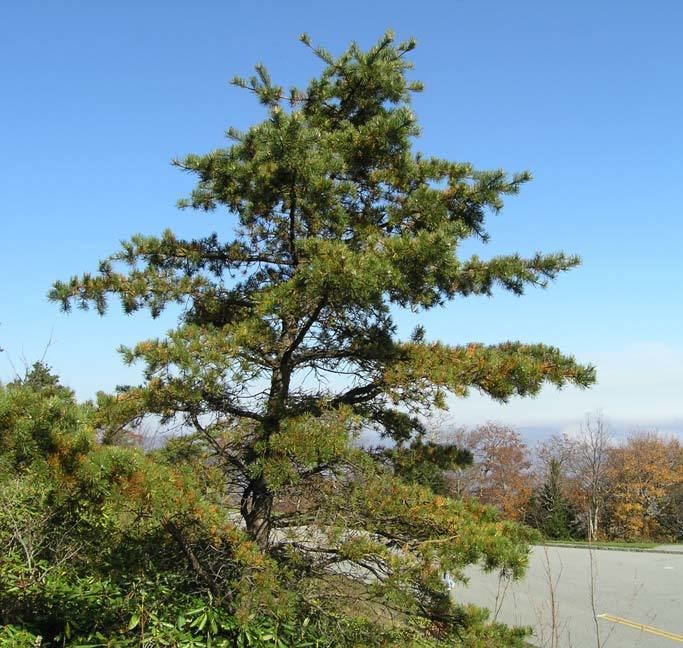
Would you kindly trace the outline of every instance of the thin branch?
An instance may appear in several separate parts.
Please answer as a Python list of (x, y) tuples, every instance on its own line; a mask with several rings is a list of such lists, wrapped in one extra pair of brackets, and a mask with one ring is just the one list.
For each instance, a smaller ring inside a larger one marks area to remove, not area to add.
[[(216, 598), (220, 597), (222, 593), (214, 580), (200, 562), (183, 532), (172, 520), (168, 520), (163, 523), (164, 529), (172, 536), (188, 560), (192, 568), (195, 572), (205, 583), (211, 592)], [(232, 594), (228, 591), (225, 597), (232, 601)]]

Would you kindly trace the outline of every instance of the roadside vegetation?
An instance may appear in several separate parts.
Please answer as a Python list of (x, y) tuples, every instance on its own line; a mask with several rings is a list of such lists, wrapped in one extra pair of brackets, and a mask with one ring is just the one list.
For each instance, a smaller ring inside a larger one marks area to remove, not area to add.
[[(346, 552), (331, 564), (369, 565), (363, 579), (345, 569), (327, 569), (317, 561), (307, 567), (300, 558), (265, 554), (235, 521), (240, 504), (226, 493), (224, 472), (209, 449), (193, 435), (172, 440), (162, 448), (145, 453), (138, 445), (140, 437), (132, 431), (116, 429), (116, 441), (103, 442), (111, 431), (111, 401), (103, 396), (98, 403), (80, 403), (45, 365), (37, 362), (22, 378), (0, 387), (0, 595), (0, 645), (15, 648), (42, 646), (230, 646), (256, 647), (415, 646), (522, 646), (526, 631), (488, 622), (486, 611), (450, 603), (439, 572), (432, 574), (434, 589), (443, 588), (442, 613), (448, 622), (429, 617), (408, 603), (420, 593), (395, 594), (375, 575), (377, 535), (353, 535), (339, 542)], [(521, 574), (529, 534), (522, 528), (498, 520), (494, 510), (474, 504), (465, 506), (397, 481), (387, 493), (377, 481), (374, 486), (382, 497), (399, 496), (386, 506), (432, 516), (434, 525), (462, 525), (465, 542), (448, 565), (483, 560), (490, 568), (505, 567)], [(327, 535), (311, 543), (311, 526), (278, 544), (281, 552), (290, 544), (329, 556)], [(275, 513), (287, 518), (295, 505), (293, 500), (284, 500)], [(398, 571), (405, 556), (382, 556)], [(333, 498), (333, 506), (345, 509)]]
[(531, 449), (515, 430), (505, 426), (490, 424), (449, 434), (463, 450), (469, 450), (474, 458), (473, 463), (449, 475), (450, 492), (462, 496), (470, 496), (496, 507), (504, 517), (525, 523), (539, 530), (547, 541), (589, 542), (595, 545), (653, 548), (658, 544), (683, 542), (683, 447), (678, 439), (652, 431), (636, 431), (617, 441), (611, 433), (608, 422), (600, 413), (587, 416), (578, 434), (550, 437)]

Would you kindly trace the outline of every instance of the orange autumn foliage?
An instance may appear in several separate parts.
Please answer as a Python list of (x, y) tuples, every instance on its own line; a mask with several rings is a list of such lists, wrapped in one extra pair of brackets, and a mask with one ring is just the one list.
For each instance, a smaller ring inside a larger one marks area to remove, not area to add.
[(494, 506), (500, 510), (504, 518), (512, 520), (522, 520), (531, 492), (529, 473), (531, 465), (528, 449), (518, 432), (512, 428), (494, 423), (488, 423), (470, 430), (463, 429), (457, 431), (454, 436), (455, 443), (472, 452), (474, 460), (471, 466), (454, 474), (450, 479), (451, 487), (455, 494), (461, 496), (472, 496), (484, 503)]
[(665, 535), (660, 519), (668, 503), (668, 499), (675, 490), (683, 485), (683, 448), (678, 440), (673, 438), (667, 439), (655, 433), (650, 432), (630, 435), (625, 444), (612, 450), (609, 468), (609, 475), (612, 488), (612, 510), (611, 533), (625, 539), (654, 538)]

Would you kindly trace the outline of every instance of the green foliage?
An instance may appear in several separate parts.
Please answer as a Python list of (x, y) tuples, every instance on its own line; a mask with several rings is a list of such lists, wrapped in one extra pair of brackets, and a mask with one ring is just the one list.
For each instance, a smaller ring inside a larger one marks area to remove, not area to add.
[[(192, 625), (189, 611), (208, 604), (213, 598), (209, 587), (187, 563), (187, 553), (173, 538), (184, 540), (197, 560), (212, 561), (235, 590), (261, 583), (261, 595), (268, 592), (267, 578), (251, 569), (255, 563), (248, 542), (205, 496), (191, 474), (151, 461), (135, 449), (98, 445), (91, 424), (96, 418), (91, 406), (77, 405), (70, 390), (58, 386), (57, 380), (47, 383), (24, 380), (0, 388), (0, 466), (0, 543), (4, 548), (0, 561), (0, 621), (7, 625), (4, 635), (23, 642), (21, 629), (42, 636), (47, 645), (110, 645), (140, 645), (130, 633), (141, 624), (148, 629), (144, 645), (205, 645), (204, 622)], [(245, 597), (229, 610), (221, 603), (221, 623), (230, 625), (230, 641), (249, 626), (237, 622), (235, 611), (259, 615), (258, 595)], [(209, 611), (207, 616), (210, 629), (218, 622)], [(190, 621), (185, 628), (177, 619), (184, 614)], [(248, 563), (251, 567), (239, 572), (237, 564)]]
[(89, 405), (78, 405), (73, 399), (73, 391), (59, 385), (58, 380), (50, 380), (48, 375), (43, 374), (43, 367), (38, 364), (38, 370), (31, 370), (25, 379), (10, 383), (0, 391), (0, 449), (3, 461), (16, 468), (35, 462), (45, 462), (49, 456), (59, 450), (61, 468), (72, 471), (80, 457), (89, 447), (93, 437), (87, 423), (91, 412)]
[(39, 636), (14, 625), (5, 625), (0, 627), (0, 646), (5, 646), (15, 648), (34, 648), (39, 640)]
[[(447, 569), (456, 576), (472, 561), (520, 574), (525, 566), (527, 531), (499, 520), (493, 510), (444, 498), (440, 472), (464, 458), (455, 450), (426, 444), (420, 416), (446, 406), (446, 395), (465, 396), (472, 387), (499, 400), (537, 394), (544, 384), (590, 386), (595, 372), (544, 344), (450, 345), (428, 341), (422, 328), (406, 341), (398, 338), (391, 314), (395, 308), (429, 309), (459, 296), (490, 295), (496, 286), (520, 295), (528, 285), (541, 286), (578, 264), (578, 257), (562, 253), (459, 258), (458, 249), (465, 239), (488, 240), (484, 219), (529, 180), (529, 174), (477, 170), (467, 163), (425, 157), (412, 149), (420, 130), (409, 99), (422, 85), (407, 78), (414, 41), (396, 43), (389, 33), (366, 52), (353, 43), (339, 58), (301, 38), (322, 63), (322, 73), (304, 88), (286, 91), (274, 83), (262, 65), (250, 79), (235, 78), (234, 84), (255, 94), (268, 114), (244, 133), (228, 130), (229, 147), (175, 162), (197, 178), (197, 186), (181, 207), (231, 213), (238, 223), (234, 239), (224, 241), (216, 235), (186, 241), (168, 230), (160, 236), (135, 235), (100, 265), (98, 272), (55, 284), (50, 296), (67, 310), (74, 305), (104, 313), (113, 294), (128, 314), (146, 307), (155, 318), (169, 303), (183, 306), (179, 326), (164, 337), (121, 349), (125, 361), (145, 364), (145, 383), (99, 399), (89, 424), (107, 445), (72, 450), (83, 461), (58, 462), (97, 509), (89, 519), (104, 515), (126, 521), (120, 534), (146, 544), (163, 532), (188, 567), (186, 578), (212, 594), (218, 608), (240, 619), (250, 614), (289, 619), (303, 615), (352, 629), (371, 625), (375, 645), (392, 645), (377, 619), (392, 615), (398, 646), (427, 640), (434, 631), (451, 641), (484, 623), (453, 605), (440, 575)], [(184, 426), (189, 436), (150, 458), (115, 445), (125, 432), (147, 415)], [(357, 448), (357, 433), (371, 428), (399, 445), (388, 455)], [(332, 595), (341, 578), (348, 596)], [(23, 430), (29, 440), (41, 435)]]
[(27, 369), (23, 377), (18, 377), (8, 385), (12, 386), (21, 386), (28, 387), (35, 391), (54, 394), (59, 393), (68, 396), (73, 393), (70, 389), (61, 385), (58, 376), (52, 372), (50, 367), (45, 363), (41, 361), (37, 361), (31, 367)]
[[(201, 465), (204, 458), (199, 448), (189, 451), (198, 439), (178, 438), (152, 458), (136, 449), (99, 445), (90, 427), (99, 414), (76, 403), (70, 390), (60, 388), (58, 413), (53, 412), (55, 392), (27, 381), (0, 388), (4, 417), (3, 438), (11, 441), (14, 428), (24, 431), (22, 439), (49, 438), (49, 443), (31, 444), (18, 463), (14, 445), (4, 442), (0, 458), (5, 469), (0, 473), (0, 542), (5, 549), (0, 560), (0, 645), (34, 646), (39, 636), (43, 646), (233, 646), (287, 648), (310, 646), (409, 646), (434, 647), (457, 640), (466, 625), (467, 645), (513, 645), (524, 633), (484, 624), (484, 617), (474, 610), (458, 610), (459, 627), (445, 622), (413, 621), (395, 628), (377, 622), (369, 609), (357, 614), (333, 612), (321, 599), (314, 605), (290, 605), (268, 576), (268, 565), (210, 501), (216, 483), (207, 472), (199, 483), (183, 467)], [(356, 482), (349, 483), (355, 511), (365, 510), (377, 520), (368, 526), (410, 541), (421, 524), (428, 524), (435, 539), (455, 530), (468, 534), (460, 525), (465, 506), (443, 498), (434, 499), (426, 488), (391, 485), (378, 467), (377, 482), (362, 490)], [(526, 559), (517, 540), (505, 545), (492, 541), (506, 528), (490, 509), (474, 507), (482, 538), (488, 536), (492, 546), (464, 545), (458, 550), (470, 560), (486, 554), (489, 567), (517, 562), (519, 570)], [(231, 573), (228, 589), (234, 594), (216, 598), (208, 583), (195, 571), (167, 526), (170, 517), (196, 557), (217, 580), (219, 573)], [(409, 605), (403, 583), (414, 582), (425, 562), (373, 588), (385, 600)], [(339, 552), (347, 559), (367, 560), (367, 551), (378, 551), (391, 561), (385, 547), (370, 536), (339, 539)], [(456, 568), (462, 557), (441, 555), (443, 568)], [(51, 436), (38, 413), (49, 411), (55, 434)], [(74, 462), (71, 452), (77, 439), (89, 438)], [(432, 571), (423, 582), (439, 589), (439, 575)], [(393, 516), (392, 527), (382, 527), (380, 518), (387, 513)], [(433, 551), (428, 540), (417, 551), (427, 557)], [(325, 500), (329, 508), (339, 514), (332, 493)], [(430, 502), (443, 511), (436, 519), (430, 511)], [(312, 595), (325, 598), (324, 584)], [(239, 596), (241, 579), (250, 590)], [(509, 533), (522, 531), (507, 524)], [(302, 433), (294, 426), (287, 434)], [(427, 445), (416, 451), (430, 452)], [(292, 584), (285, 572), (281, 578)], [(74, 419), (74, 411), (85, 415)]]
[(545, 537), (552, 540), (569, 539), (576, 535), (576, 517), (569, 502), (563, 493), (560, 462), (556, 459), (550, 459), (547, 476), (539, 491), (532, 496), (529, 507), (526, 522), (538, 529)]
[(401, 446), (379, 451), (382, 455), (388, 459), (393, 469), (395, 475), (410, 483), (416, 483), (427, 487), (434, 493), (438, 495), (446, 495), (450, 493), (450, 488), (446, 481), (445, 472), (471, 465), (473, 458), (472, 453), (455, 445), (439, 444), (434, 442), (417, 439), (409, 447)]

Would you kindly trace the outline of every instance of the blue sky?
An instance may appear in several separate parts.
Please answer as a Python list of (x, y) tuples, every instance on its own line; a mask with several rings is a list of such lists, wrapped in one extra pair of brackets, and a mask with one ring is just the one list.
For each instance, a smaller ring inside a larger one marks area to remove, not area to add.
[(418, 39), (414, 74), (427, 88), (414, 102), (424, 133), (416, 147), (428, 154), (469, 161), (482, 168), (530, 169), (536, 178), (490, 222), (491, 242), (479, 254), (564, 250), (581, 254), (585, 264), (544, 291), (532, 291), (521, 299), (506, 295), (457, 301), (425, 315), (399, 317), (402, 331), (424, 322), (431, 337), (453, 343), (515, 339), (551, 343), (598, 367), (599, 385), (587, 392), (546, 390), (537, 398), (499, 406), (479, 397), (453, 404), (452, 420), (469, 425), (489, 418), (523, 427), (567, 429), (598, 407), (620, 429), (651, 426), (680, 433), (683, 428), (683, 339), (683, 273), (681, 269), (683, 174), (683, 49), (680, 44), (683, 4), (669, 1), (549, 2), (276, 2), (43, 2), (14, 0), (0, 8), (0, 136), (2, 159), (0, 347), (0, 378), (41, 357), (49, 341), (46, 359), (82, 397), (138, 380), (140, 371), (121, 366), (115, 347), (162, 333), (174, 324), (172, 312), (155, 321), (142, 314), (127, 318), (114, 309), (103, 319), (92, 313), (61, 314), (45, 297), (52, 281), (91, 269), (133, 232), (157, 233), (168, 226), (185, 236), (225, 229), (226, 215), (177, 212), (175, 202), (189, 191), (193, 181), (169, 166), (170, 158), (220, 147), (227, 126), (245, 127), (263, 116), (253, 98), (226, 83), (233, 74), (247, 74), (261, 60), (284, 85), (303, 83), (320, 68), (296, 37), (303, 31), (336, 53), (353, 39), (369, 46), (388, 28)]

